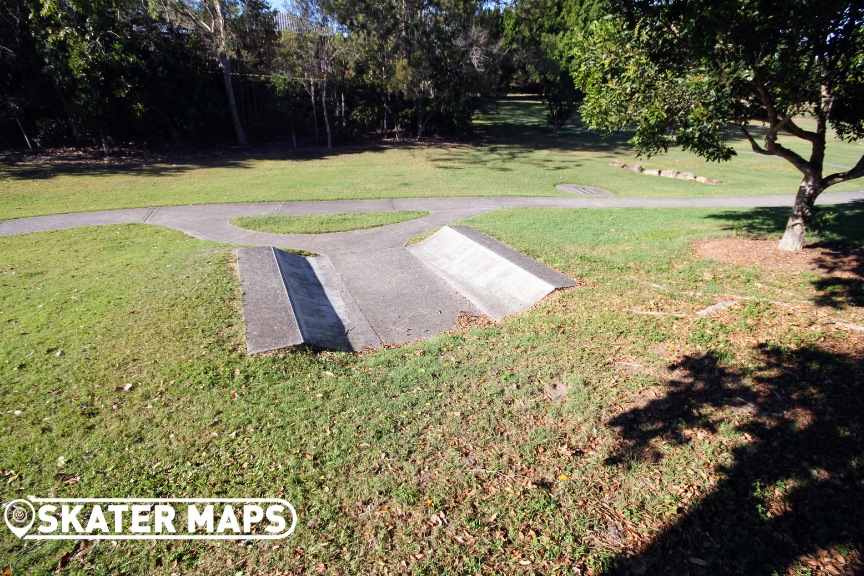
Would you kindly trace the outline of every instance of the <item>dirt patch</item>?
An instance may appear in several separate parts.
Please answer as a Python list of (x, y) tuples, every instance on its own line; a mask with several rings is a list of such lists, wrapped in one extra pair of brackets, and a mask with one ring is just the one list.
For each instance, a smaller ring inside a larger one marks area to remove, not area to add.
[(843, 278), (864, 278), (864, 250), (841, 246), (817, 245), (809, 246), (796, 253), (778, 250), (776, 240), (761, 240), (741, 238), (721, 238), (698, 241), (694, 245), (694, 249), (699, 257), (712, 259), (744, 267), (757, 267), (768, 269), (798, 272), (817, 272)]
[(479, 316), (466, 312), (461, 312), (456, 319), (456, 333), (464, 332), (471, 329), (471, 328), (478, 327), (482, 328), (494, 326), (496, 322), (487, 316)]

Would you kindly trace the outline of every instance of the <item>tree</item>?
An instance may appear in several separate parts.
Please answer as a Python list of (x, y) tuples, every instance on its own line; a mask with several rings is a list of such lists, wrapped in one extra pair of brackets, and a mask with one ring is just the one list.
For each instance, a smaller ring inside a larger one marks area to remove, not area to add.
[(345, 68), (348, 64), (339, 60), (350, 51), (350, 44), (337, 30), (337, 23), (327, 11), (320, 0), (294, 0), (286, 5), (291, 24), (290, 29), (285, 31), (282, 38), (280, 65), (282, 72), (298, 75), (304, 79), (303, 84), (309, 95), (313, 110), (316, 138), (318, 134), (316, 94), (320, 96), (328, 149), (332, 149), (332, 133), (328, 103), (328, 87), (337, 67)]
[(471, 115), (482, 100), (490, 96), (500, 48), (495, 11), (480, 0), (328, 0), (329, 8), (357, 41), (359, 76), (379, 91), (385, 126), (388, 116), (394, 119), (397, 135), (401, 126), (415, 125), (417, 138), (421, 139), (434, 124), (451, 132), (467, 132)]
[[(829, 126), (841, 138), (852, 142), (864, 136), (864, 5), (858, 0), (626, 0), (619, 5), (620, 16), (599, 21), (574, 41), (574, 76), (586, 95), (581, 114), (590, 127), (608, 132), (636, 128), (632, 142), (640, 153), (655, 154), (676, 145), (710, 160), (729, 160), (735, 153), (724, 137), (730, 124), (742, 132), (756, 153), (784, 158), (804, 175), (779, 248), (796, 252), (803, 247), (806, 227), (812, 223), (815, 199), (829, 187), (864, 175), (864, 155), (852, 169), (823, 176), (826, 141)], [(782, 143), (781, 138), (797, 138), (810, 145), (809, 159)], [(763, 123), (765, 136), (758, 135), (753, 123)]]
[[(250, 0), (150, 0), (151, 10), (162, 13), (171, 21), (178, 21), (184, 25), (196, 30), (206, 39), (221, 68), (231, 118), (238, 144), (242, 146), (249, 145), (238, 112), (231, 74), (231, 52), (237, 42), (233, 33), (232, 24), (245, 10), (262, 12), (266, 11), (262, 2)], [(272, 25), (272, 18), (268, 23)]]
[(582, 97), (571, 76), (570, 63), (572, 56), (569, 37), (573, 31), (582, 30), (587, 24), (603, 15), (606, 10), (605, 0), (521, 0), (511, 5), (505, 12), (505, 37), (516, 67), (528, 75), (531, 82), (539, 84), (548, 109), (547, 120), (556, 134), (576, 110)]

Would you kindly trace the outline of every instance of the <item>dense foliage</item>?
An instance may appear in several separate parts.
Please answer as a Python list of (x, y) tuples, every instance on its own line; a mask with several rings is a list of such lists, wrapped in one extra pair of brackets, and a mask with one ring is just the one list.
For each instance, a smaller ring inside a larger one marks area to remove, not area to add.
[(24, 148), (69, 145), (112, 145), (130, 141), (142, 144), (199, 144), (280, 141), (320, 144), (357, 139), (376, 133), (400, 137), (420, 137), (432, 133), (466, 135), (474, 111), (500, 93), (502, 11), (481, 1), (432, 0), (355, 2), (299, 0), (287, 5), (279, 27), (274, 12), (259, 0), (9, 0), (0, 9), (0, 146)]
[(605, 0), (522, 0), (512, 4), (505, 12), (505, 39), (511, 55), (511, 62), (514, 68), (513, 81), (524, 89), (535, 90), (542, 94), (548, 109), (547, 120), (555, 131), (559, 131), (575, 111), (582, 97), (574, 82), (571, 72), (573, 36), (607, 12), (609, 7)]

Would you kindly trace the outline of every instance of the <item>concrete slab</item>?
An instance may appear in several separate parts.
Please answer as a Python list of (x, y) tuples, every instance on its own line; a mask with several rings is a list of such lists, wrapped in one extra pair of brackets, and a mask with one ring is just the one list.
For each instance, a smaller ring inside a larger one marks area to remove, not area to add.
[(557, 289), (576, 286), (578, 284), (575, 280), (535, 259), (504, 244), (468, 226), (452, 226), (451, 228), (470, 240), (484, 247), (545, 282)]
[(330, 256), (330, 260), (383, 344), (400, 344), (429, 338), (442, 332), (455, 329), (457, 318), (462, 312), (480, 316), (481, 311), (458, 293), (427, 266), (403, 247), (399, 247), (367, 253), (343, 253)]
[(502, 244), (475, 231), (467, 232), (464, 227), (455, 228), (445, 227), (434, 235), (408, 249), (487, 315), (496, 320), (521, 312), (531, 307), (557, 288), (577, 285), (573, 280), (523, 255)]
[(125, 209), (105, 211), (72, 213), (7, 220), (0, 223), (0, 236), (8, 236), (28, 233), (72, 228), (88, 226), (135, 223), (143, 223), (149, 215), (153, 212), (153, 208), (140, 208), (136, 209)]
[(555, 186), (557, 190), (573, 194), (595, 197), (610, 197), (614, 195), (611, 192), (607, 190), (599, 188), (581, 185), (571, 184), (560, 184)]

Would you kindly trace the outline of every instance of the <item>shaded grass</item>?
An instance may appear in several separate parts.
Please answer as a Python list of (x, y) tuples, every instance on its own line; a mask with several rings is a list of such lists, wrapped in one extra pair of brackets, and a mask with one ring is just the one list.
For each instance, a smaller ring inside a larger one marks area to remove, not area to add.
[(422, 217), (428, 215), (428, 211), (398, 211), (392, 212), (343, 213), (320, 215), (301, 215), (240, 217), (231, 219), (229, 223), (242, 228), (269, 233), (286, 234), (317, 234), (366, 229), (394, 224)]
[[(683, 359), (710, 353), (717, 366), (740, 375), (738, 396), (766, 390), (758, 376), (775, 369), (760, 354), (760, 342), (792, 354), (804, 348), (862, 347), (859, 336), (836, 329), (833, 318), (862, 323), (861, 310), (812, 309), (792, 302), (819, 298), (814, 276), (740, 269), (694, 258), (688, 243), (698, 237), (729, 234), (732, 211), (719, 220), (708, 210), (497, 210), (468, 223), (584, 281), (584, 286), (556, 294), (522, 316), (402, 347), (359, 355), (297, 351), (251, 357), (243, 354), (238, 282), (232, 274), (233, 250), (167, 230), (135, 225), (72, 230), (0, 238), (0, 326), (1, 499), (23, 495), (83, 497), (285, 497), (298, 508), (298, 531), (286, 541), (240, 546), (231, 543), (127, 542), (117, 544), (25, 543), (0, 533), (0, 558), (22, 573), (50, 573), (70, 550), (66, 573), (128, 574), (427, 573), (434, 574), (600, 572), (646, 549), (669, 527), (698, 514), (701, 501), (718, 490), (753, 443), (753, 431), (740, 426), (741, 411), (699, 404), (670, 434), (651, 435), (649, 412), (643, 437), (622, 426), (621, 416), (669, 396), (664, 424), (689, 413), (675, 409), (674, 382), (691, 380), (674, 374)], [(846, 536), (835, 530), (830, 509), (812, 523), (848, 554), (860, 535), (852, 522)], [(694, 313), (731, 293), (753, 298), (719, 316), (701, 318)], [(781, 573), (793, 560), (775, 562), (756, 539), (744, 553)], [(860, 432), (837, 410), (835, 425), (862, 454)], [(759, 535), (763, 525), (720, 515), (723, 527)], [(767, 451), (762, 464), (784, 472), (779, 451)], [(750, 511), (775, 493), (731, 502)], [(686, 318), (637, 314), (632, 311), (685, 312)], [(793, 390), (774, 388), (794, 407)], [(811, 355), (823, 366), (840, 360)]]

